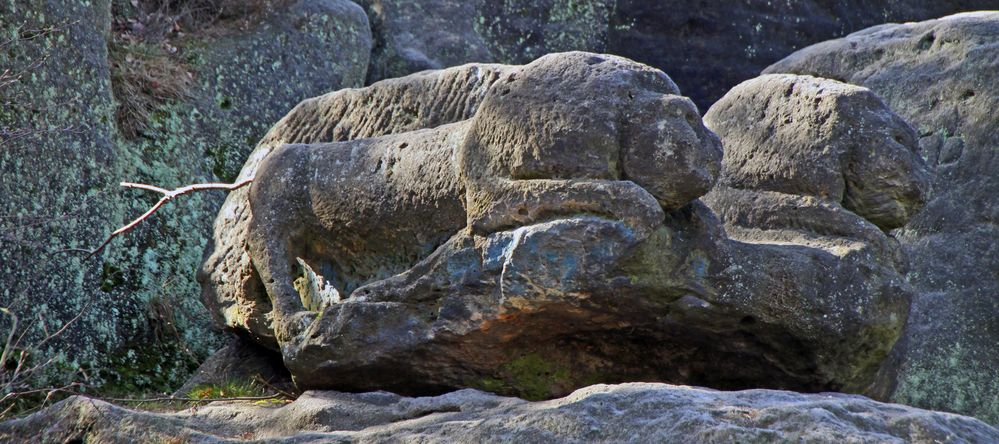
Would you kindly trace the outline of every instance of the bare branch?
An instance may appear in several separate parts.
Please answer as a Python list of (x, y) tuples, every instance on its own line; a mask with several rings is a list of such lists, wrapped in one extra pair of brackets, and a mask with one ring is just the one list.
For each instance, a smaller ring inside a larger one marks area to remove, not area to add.
[(120, 185), (127, 188), (132, 188), (143, 189), (160, 193), (165, 195), (169, 195), (170, 191), (163, 188), (158, 187), (144, 184), (136, 183), (122, 182)]
[(127, 188), (134, 188), (157, 192), (164, 195), (159, 201), (142, 215), (129, 223), (116, 230), (100, 245), (95, 249), (89, 253), (85, 260), (92, 257), (104, 249), (115, 237), (124, 233), (136, 227), (144, 221), (161, 207), (176, 197), (196, 191), (213, 190), (219, 190), (232, 191), (248, 185), (253, 181), (253, 177), (232, 184), (214, 183), (194, 184), (178, 188), (173, 190), (169, 190), (151, 185), (137, 183), (123, 182), (120, 185)]
[[(43, 407), (56, 393), (81, 396), (87, 399), (94, 399), (112, 403), (134, 403), (138, 404), (154, 402), (168, 402), (207, 403), (219, 401), (264, 401), (278, 399), (285, 396), (281, 394), (275, 394), (267, 396), (247, 397), (199, 398), (166, 397), (150, 398), (105, 398), (80, 392), (74, 388), (87, 386), (79, 382), (73, 382), (65, 386), (54, 388), (45, 388), (9, 393), (0, 400), (0, 404), (26, 396), (35, 394), (46, 393), (45, 400), (35, 409)], [(0, 418), (4, 418), (16, 405), (12, 403), (0, 414)]]
[[(93, 397), (96, 399), (109, 402), (132, 403), (157, 402), (203, 402), (228, 401), (255, 401), (275, 399), (286, 397), (280, 393), (270, 395), (266, 396), (232, 397), (212, 398), (165, 397), (151, 398), (109, 398)], [(89, 396), (89, 395), (78, 393), (83, 396)]]
[(9, 143), (18, 139), (30, 136), (38, 136), (42, 134), (50, 133), (63, 132), (69, 134), (77, 134), (82, 133), (82, 130), (75, 130), (73, 125), (67, 125), (66, 127), (62, 127), (43, 129), (26, 128), (11, 130), (0, 128), (0, 142)]
[(54, 334), (49, 334), (41, 341), (35, 345), (35, 348), (39, 348), (46, 343), (51, 340), (61, 335), (74, 323), (79, 320), (86, 311), (93, 305), (94, 301), (95, 300), (91, 299), (87, 303), (72, 319), (68, 321), (58, 330)]
[[(70, 389), (73, 387), (77, 387), (85, 385), (79, 382), (78, 382), (73, 382), (62, 387), (54, 388), (42, 388), (29, 390), (18, 392), (12, 392), (8, 393), (2, 398), (0, 398), (0, 404), (26, 396), (41, 393), (46, 393), (46, 397), (44, 402), (46, 402), (56, 393), (61, 392), (73, 394), (80, 394), (77, 392)], [(13, 406), (6, 408), (0, 418), (3, 418), (5, 414), (11, 410)]]

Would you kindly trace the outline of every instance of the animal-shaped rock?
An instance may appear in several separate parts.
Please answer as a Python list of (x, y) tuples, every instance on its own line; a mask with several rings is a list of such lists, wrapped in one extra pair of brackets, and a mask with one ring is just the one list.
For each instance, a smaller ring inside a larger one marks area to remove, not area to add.
[(716, 188), (704, 199), (725, 223), (729, 236), (743, 241), (795, 243), (830, 249), (838, 254), (873, 245), (881, 255), (890, 252), (884, 232), (902, 226), (925, 203), (930, 177), (918, 153), (918, 144), (914, 130), (868, 89), (827, 79), (792, 75), (765, 75), (737, 86), (711, 108), (705, 117), (705, 123), (723, 138), (725, 145), (722, 175)]
[(995, 254), (999, 239), (999, 117), (999, 70), (996, 65), (999, 55), (999, 3), (992, 3), (982, 11), (962, 13), (927, 21), (881, 25), (804, 48), (766, 69), (767, 73), (794, 73), (837, 79), (871, 89), (918, 130), (920, 154), (935, 171), (932, 192), (924, 209), (896, 234), (909, 266), (905, 278), (916, 289), (906, 330), (887, 363), (873, 396), (888, 401), (973, 415), (993, 424), (999, 424), (999, 327), (999, 254)]
[[(865, 216), (880, 221), (908, 217), (918, 204), (908, 204), (911, 185), (920, 183), (919, 172), (885, 160), (899, 154), (896, 146), (875, 147), (896, 128), (880, 102), (830, 98), (834, 112), (828, 121), (814, 115), (811, 101), (794, 102), (795, 94), (747, 95), (741, 111), (801, 114), (829, 131), (825, 151), (774, 139), (774, 181), (760, 186), (746, 173), (747, 187), (718, 186), (709, 198), (725, 225), (697, 197), (710, 189), (720, 158), (717, 141), (663, 73), (620, 58), (572, 52), (548, 56), (521, 68), (479, 65), (417, 75), (306, 102), (281, 122), (247, 165), (257, 176), (246, 206), (253, 214), (223, 211), (219, 218), (238, 217), (252, 241), (247, 249), (263, 297), (229, 304), (218, 289), (213, 305), (227, 323), (256, 334), (258, 342), (280, 347), (284, 362), (299, 387), (429, 394), (469, 386), (531, 398), (558, 396), (594, 382), (664, 381), (724, 388), (770, 387), (809, 391), (837, 390), (860, 391), (870, 382), (905, 321), (909, 294), (892, 260), (892, 240)], [(343, 136), (343, 143), (278, 144), (310, 133)], [(817, 164), (819, 186), (788, 173)], [(241, 266), (213, 270), (227, 290), (234, 274)], [(904, 208), (866, 204), (879, 192)], [(217, 247), (219, 257), (233, 257), (239, 249)], [(219, 240), (238, 245), (242, 230)], [(743, 213), (755, 224), (738, 233)], [(725, 133), (738, 142), (739, 125)], [(765, 203), (766, 212), (753, 210), (756, 201)], [(872, 148), (870, 159), (856, 155)], [(780, 133), (783, 119), (771, 124)], [(752, 131), (751, 118), (741, 128)]]
[[(738, 85), (714, 105), (705, 116), (706, 125), (719, 134), (725, 146), (722, 172), (716, 187), (702, 199), (720, 218), (734, 249), (741, 250), (743, 276), (723, 284), (739, 305), (749, 303), (757, 307), (753, 319), (801, 317), (789, 323), (791, 336), (811, 345), (825, 389), (865, 391), (904, 326), (912, 291), (898, 273), (905, 265), (896, 240), (886, 232), (903, 225), (922, 207), (928, 192), (930, 176), (920, 156), (914, 130), (869, 89), (827, 79), (790, 75), (765, 75)], [(761, 282), (767, 286), (751, 288)], [(843, 353), (854, 354), (846, 360)]]
[[(490, 64), (472, 64), (443, 70), (424, 72), (396, 79), (386, 80), (366, 88), (340, 90), (303, 101), (273, 127), (250, 155), (239, 175), (240, 180), (254, 177), (262, 160), (281, 145), (344, 141), (409, 132), (467, 120), (476, 112), (487, 90), (504, 75), (518, 67)], [(230, 193), (220, 211), (214, 225), (214, 235), (198, 275), (202, 288), (202, 300), (213, 316), (218, 325), (248, 334), (256, 341), (270, 348), (278, 349), (269, 317), (273, 309), (265, 288), (250, 257), (249, 228), (252, 219), (249, 204), (249, 190), (244, 188)]]
[[(273, 318), (279, 342), (290, 340), (313, 320), (316, 313), (307, 309), (318, 293), (348, 295), (358, 286), (403, 272), (466, 226), (479, 235), (561, 217), (592, 214), (622, 221), (642, 239), (664, 223), (664, 209), (677, 209), (711, 189), (722, 154), (717, 137), (704, 128), (695, 107), (663, 72), (619, 57), (581, 53), (549, 55), (506, 75), (489, 89), (477, 112), (469, 120), (422, 131), (329, 144), (285, 145), (272, 152), (261, 164), (250, 192), (252, 219), (250, 229), (251, 257), (274, 307)], [(297, 289), (294, 281), (320, 275), (319, 291), (305, 294)]]

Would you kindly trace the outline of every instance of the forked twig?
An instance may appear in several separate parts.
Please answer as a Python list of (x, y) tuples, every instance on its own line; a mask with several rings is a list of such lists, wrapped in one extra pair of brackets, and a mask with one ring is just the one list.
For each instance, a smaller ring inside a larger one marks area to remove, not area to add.
[(141, 216), (111, 233), (107, 239), (100, 245), (86, 256), (85, 260), (92, 257), (104, 249), (115, 237), (133, 229), (154, 213), (162, 206), (176, 197), (196, 191), (215, 190), (219, 190), (232, 191), (243, 187), (250, 184), (255, 178), (251, 177), (242, 181), (233, 184), (215, 183), (194, 184), (170, 190), (151, 185), (138, 183), (124, 182), (120, 183), (121, 187), (142, 189), (159, 193), (164, 195), (161, 199)]

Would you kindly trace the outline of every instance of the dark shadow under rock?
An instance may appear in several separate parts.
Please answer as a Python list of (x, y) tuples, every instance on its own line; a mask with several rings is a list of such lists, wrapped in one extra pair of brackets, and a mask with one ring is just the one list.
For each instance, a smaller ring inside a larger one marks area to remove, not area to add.
[(199, 387), (210, 386), (224, 386), (235, 383), (240, 385), (259, 384), (258, 379), (285, 391), (294, 390), (290, 374), (283, 364), (281, 355), (241, 336), (235, 336), (223, 347), (210, 356), (173, 395), (179, 397), (187, 397), (191, 391)]

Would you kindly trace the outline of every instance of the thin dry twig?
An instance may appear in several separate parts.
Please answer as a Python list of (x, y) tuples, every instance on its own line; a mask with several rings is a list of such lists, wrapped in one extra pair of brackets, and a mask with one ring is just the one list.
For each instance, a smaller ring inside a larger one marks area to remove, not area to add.
[(261, 375), (256, 374), (253, 379), (265, 387), (291, 400), (295, 400), (299, 397), (287, 391), (281, 389), (275, 386), (264, 379)]
[[(58, 393), (77, 393), (70, 388), (82, 386), (85, 384), (78, 382), (73, 382), (62, 387), (54, 388), (43, 388), (30, 390), (19, 392), (11, 392), (4, 396), (0, 401), (0, 405), (7, 401), (26, 396), (39, 393), (46, 393), (45, 399), (35, 407), (28, 411), (32, 411), (43, 408), (54, 395)], [(0, 413), (0, 418), (5, 418), (7, 414), (15, 408), (16, 404), (12, 403)]]
[[(8, 372), (7, 361), (13, 358), (12, 354), (18, 349), (27, 329), (14, 341), (13, 339), (19, 323), (18, 318), (11, 310), (5, 307), (0, 307), (0, 312), (9, 315), (12, 319), (12, 327), (0, 357), (0, 385), (7, 394), (0, 401), (0, 405), (7, 400), (28, 394), (38, 393), (49, 389), (45, 388), (18, 393), (15, 389), (36, 372), (46, 368), (54, 362), (54, 357), (25, 369), (25, 365), (30, 354), (25, 349), (21, 349), (14, 368)], [(49, 341), (60, 336), (73, 324), (80, 319), (85, 312), (94, 304), (92, 299), (70, 320), (64, 323), (61, 328), (53, 333), (48, 332), (42, 321), (42, 327), (45, 337), (31, 346), (31, 350), (38, 350)]]
[(61, 328), (51, 335), (47, 335), (44, 339), (35, 345), (35, 349), (40, 347), (49, 341), (61, 335), (74, 323), (79, 320), (86, 311), (93, 305), (94, 301), (93, 299), (90, 299), (84, 307), (80, 309), (78, 313), (70, 320), (65, 323)]
[(253, 177), (232, 184), (212, 183), (194, 184), (170, 190), (147, 184), (124, 182), (120, 183), (121, 187), (142, 189), (159, 193), (164, 195), (161, 199), (141, 216), (116, 230), (100, 245), (95, 249), (89, 253), (85, 260), (92, 257), (101, 251), (116, 237), (134, 228), (140, 224), (165, 204), (177, 197), (186, 194), (197, 191), (214, 190), (219, 190), (232, 191), (248, 185), (253, 181)]
[[(219, 401), (256, 401), (276, 399), (284, 397), (281, 393), (276, 393), (271, 395), (265, 396), (234, 397), (216, 398), (199, 398), (177, 397), (140, 398), (107, 398), (95, 397), (93, 398), (108, 402), (133, 403), (158, 402), (206, 402), (204, 403)], [(91, 396), (81, 393), (76, 393), (83, 396)]]
[[(263, 401), (284, 398), (285, 394), (277, 393), (266, 396), (259, 396), (208, 398), (168, 397), (144, 398), (107, 398), (84, 393), (72, 388), (84, 386), (84, 383), (74, 382), (65, 386), (56, 388), (45, 388), (9, 393), (0, 400), (0, 405), (8, 400), (39, 393), (46, 393), (46, 397), (42, 404), (43, 407), (56, 393), (63, 393), (111, 403), (132, 403), (137, 404), (157, 402), (173, 402), (206, 403), (221, 401), (225, 402), (232, 401)], [(12, 404), (0, 414), (1, 419), (13, 408)]]

